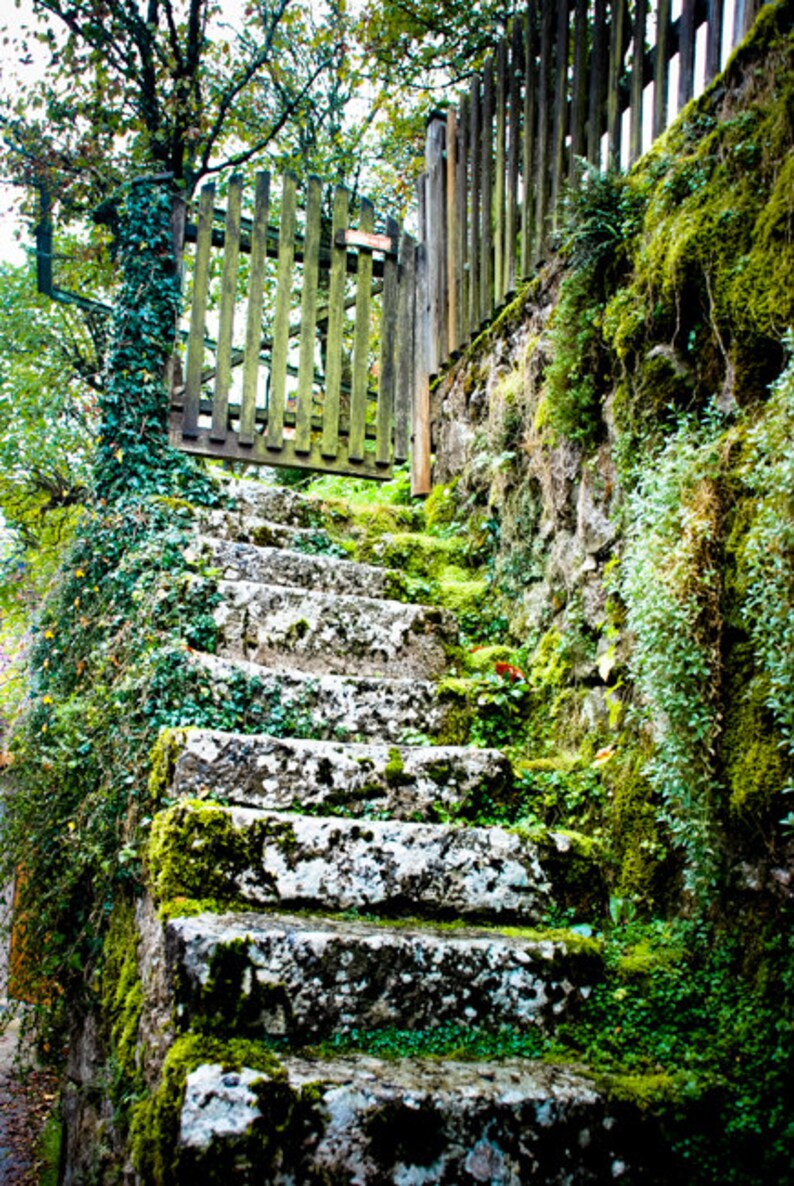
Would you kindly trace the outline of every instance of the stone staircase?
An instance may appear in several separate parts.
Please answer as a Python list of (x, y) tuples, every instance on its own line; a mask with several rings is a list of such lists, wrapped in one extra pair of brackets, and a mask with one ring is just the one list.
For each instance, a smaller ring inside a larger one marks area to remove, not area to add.
[[(433, 684), (457, 635), (448, 612), (390, 598), (401, 589), (401, 574), (302, 549), (322, 531), (317, 505), (287, 490), (235, 482), (236, 511), (205, 516), (199, 548), (220, 575), (219, 655), (193, 655), (218, 694), (238, 670), (310, 709), (319, 738), (302, 739), (189, 730), (172, 735), (173, 767), (163, 809), (154, 820), (148, 868), (149, 896), (139, 909), (139, 959), (144, 1001), (140, 1032), (148, 1090), (177, 1100), (167, 1171), (158, 1170), (157, 1182), (324, 1184), (606, 1183), (658, 1181), (653, 1149), (637, 1114), (607, 1098), (583, 1070), (517, 1058), (491, 1062), (409, 1057), (376, 1058), (367, 1052), (367, 1033), (415, 1033), (449, 1025), (490, 1031), (549, 1032), (575, 1012), (603, 971), (597, 942), (543, 928), (553, 902), (566, 897), (570, 839), (560, 833), (535, 844), (515, 830), (464, 824), (482, 795), (498, 796), (511, 785), (510, 763), (497, 751), (461, 747), (405, 745), (406, 734), (438, 735), (448, 710)], [(172, 1055), (182, 1038), (207, 1035), (216, 1043), (245, 1039), (262, 1058), (192, 1058), (178, 1075)], [(346, 1037), (364, 1053), (338, 1055), (331, 1045)]]

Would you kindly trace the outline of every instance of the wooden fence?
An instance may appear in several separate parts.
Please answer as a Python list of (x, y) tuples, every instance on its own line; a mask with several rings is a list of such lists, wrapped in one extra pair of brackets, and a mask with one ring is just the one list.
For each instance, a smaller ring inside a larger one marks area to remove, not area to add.
[[(187, 229), (196, 246), (192, 278), (192, 301), (184, 382), (173, 388), (171, 440), (181, 450), (206, 456), (384, 479), (391, 476), (393, 464), (408, 459), (414, 411), (414, 353), (415, 241), (387, 217), (384, 232), (376, 232), (374, 207), (366, 198), (360, 201), (357, 228), (350, 226), (350, 194), (342, 187), (335, 188), (330, 226), (323, 226), (321, 181), (314, 176), (308, 179), (305, 210), (298, 209), (296, 176), (283, 177), (278, 226), (271, 226), (270, 175), (257, 174), (252, 218), (243, 218), (243, 180), (231, 178), (225, 214), (215, 210), (214, 186), (206, 185), (199, 195), (197, 224)], [(213, 250), (223, 248), (219, 304), (212, 316), (218, 331), (212, 339), (206, 333)], [(240, 254), (248, 256), (246, 310), (240, 344), (235, 345), (235, 314), (239, 302)]]
[[(549, 236), (558, 223), (564, 185), (578, 183), (583, 159), (599, 170), (637, 161), (647, 140), (661, 134), (669, 124), (671, 64), (678, 59), (677, 109), (720, 71), (724, 41), (733, 46), (742, 39), (760, 8), (759, 0), (734, 0), (732, 32), (723, 29), (726, 0), (680, 0), (680, 15), (672, 20), (672, 0), (651, 0), (649, 15), (646, 0), (530, 0), (524, 16), (515, 20), (457, 105), (428, 123), (425, 172), (419, 182), (419, 240), (426, 256), (426, 274), (420, 274), (419, 313), (428, 377), (435, 376), (479, 332), (515, 291), (517, 281), (530, 277), (548, 249)], [(696, 46), (700, 29), (704, 79), (695, 78)], [(646, 90), (652, 86), (650, 129), (646, 129)]]

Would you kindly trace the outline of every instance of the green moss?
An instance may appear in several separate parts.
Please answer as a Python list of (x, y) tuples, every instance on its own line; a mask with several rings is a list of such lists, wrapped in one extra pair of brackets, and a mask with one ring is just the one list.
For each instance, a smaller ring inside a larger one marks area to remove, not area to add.
[(137, 1099), (142, 1089), (142, 1079), (136, 1057), (140, 1019), (143, 1006), (143, 989), (137, 961), (138, 935), (133, 901), (120, 899), (114, 908), (103, 947), (103, 962), (101, 982), (102, 1024), (109, 1038), (110, 1093), (117, 1122), (124, 1126), (130, 1105)]
[(770, 811), (794, 772), (791, 761), (786, 753), (772, 713), (767, 706), (770, 696), (769, 680), (764, 674), (756, 671), (750, 645), (746, 643), (735, 647), (729, 656), (725, 671), (725, 718), (721, 744), (721, 754), (730, 810), (736, 817), (763, 827), (768, 821)]
[(666, 1106), (679, 1100), (685, 1095), (691, 1094), (691, 1079), (683, 1075), (677, 1075), (665, 1072), (644, 1074), (619, 1074), (598, 1076), (597, 1085), (610, 1099), (630, 1104), (644, 1111), (654, 1111), (662, 1106)]
[(679, 963), (685, 956), (683, 947), (657, 944), (647, 938), (630, 945), (622, 952), (615, 965), (618, 975), (627, 979), (643, 978), (661, 969), (667, 969)]
[(516, 656), (514, 648), (500, 644), (496, 644), (488, 646), (481, 646), (467, 652), (465, 662), (465, 669), (472, 674), (484, 674), (493, 672), (497, 663), (505, 663), (516, 664)]
[(241, 829), (234, 826), (230, 812), (220, 807), (194, 801), (185, 801), (176, 804), (156, 816), (153, 822), (146, 860), (149, 883), (157, 899), (166, 900), (182, 897), (227, 899), (238, 875), (256, 863), (256, 829)]
[(651, 786), (643, 770), (650, 756), (647, 745), (637, 748), (630, 746), (625, 750), (619, 750), (601, 769), (601, 777), (607, 789), (609, 800), (608, 816), (610, 843), (615, 868), (613, 890), (616, 895), (639, 901), (647, 906), (653, 903), (663, 891), (665, 879), (670, 873), (668, 863), (668, 839), (659, 818)]
[(566, 685), (571, 669), (571, 662), (567, 652), (567, 643), (559, 629), (553, 627), (542, 636), (530, 659), (528, 681), (534, 690), (559, 689)]
[(461, 538), (444, 539), (438, 536), (416, 532), (404, 531), (395, 534), (378, 531), (361, 543), (359, 550), (360, 559), (373, 561), (415, 577), (432, 578), (440, 576), (443, 570), (451, 564), (458, 564), (465, 559), (466, 541)]
[(400, 750), (396, 747), (390, 747), (388, 754), (388, 762), (384, 769), (384, 777), (388, 785), (394, 787), (406, 784), (411, 782), (411, 777), (404, 774), (404, 761)]
[(425, 502), (425, 524), (430, 531), (448, 527), (454, 522), (458, 508), (457, 500), (455, 496), (460, 480), (458, 476), (447, 483), (434, 486)]
[(171, 786), (177, 760), (185, 745), (186, 730), (167, 728), (162, 731), (150, 752), (150, 771), (148, 787), (150, 796), (154, 804), (158, 804), (165, 793)]

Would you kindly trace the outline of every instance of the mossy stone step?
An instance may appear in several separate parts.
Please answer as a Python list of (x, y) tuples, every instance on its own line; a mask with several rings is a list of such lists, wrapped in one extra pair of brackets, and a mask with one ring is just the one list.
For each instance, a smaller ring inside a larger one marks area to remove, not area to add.
[(360, 820), (255, 810), (187, 800), (175, 804), (154, 818), (148, 875), (160, 901), (180, 896), (242, 900), (255, 906), (279, 905), (333, 911), (359, 910), (384, 915), (410, 914), (443, 918), (464, 917), (534, 925), (543, 921), (551, 906), (551, 885), (540, 859), (545, 850), (517, 832), (498, 827), (468, 827), (389, 820)]
[(198, 522), (202, 536), (226, 541), (248, 543), (258, 546), (294, 550), (306, 554), (314, 554), (318, 552), (333, 552), (336, 546), (326, 531), (318, 527), (304, 527), (263, 518), (244, 511), (212, 509), (200, 512)]
[(263, 547), (250, 543), (205, 537), (200, 541), (204, 559), (218, 568), (223, 579), (253, 581), (271, 585), (298, 587), (322, 592), (378, 598), (394, 598), (404, 591), (404, 582), (400, 573), (383, 568), (357, 563), (334, 555), (308, 554), (281, 547)]
[(421, 923), (387, 924), (304, 915), (204, 913), (172, 918), (163, 924), (165, 993), (170, 998), (181, 1028), (194, 1025), (248, 1038), (285, 1037), (296, 1046), (321, 1041), (336, 1035), (392, 1027), (398, 1030), (426, 1030), (454, 1022), (494, 1031), (500, 1027), (552, 1029), (560, 1020), (569, 1019), (580, 999), (602, 978), (599, 944), (572, 933), (512, 933), (466, 927), (438, 928)]
[(285, 666), (277, 670), (241, 659), (230, 659), (194, 651), (186, 656), (201, 694), (221, 713), (232, 700), (272, 704), (277, 718), (299, 718), (303, 736), (329, 739), (370, 740), (393, 743), (420, 736), (429, 738), (454, 732), (460, 712), (458, 705), (441, 697), (435, 684), (428, 680), (342, 675), (312, 674)]
[(531, 1182), (551, 1186), (601, 1186), (618, 1180), (652, 1186), (671, 1180), (655, 1122), (632, 1108), (610, 1101), (587, 1076), (568, 1067), (510, 1060), (498, 1063), (425, 1062), (413, 1059), (384, 1060), (363, 1056), (330, 1059), (286, 1057), (277, 1070), (227, 1069), (220, 1062), (202, 1064), (186, 1074), (186, 1087), (173, 1143), (177, 1181), (231, 1181), (266, 1182), (272, 1186), (317, 1185), (330, 1182), (374, 1186), (391, 1183), (407, 1186), (522, 1186)]
[(283, 662), (306, 671), (425, 679), (441, 673), (447, 665), (447, 651), (457, 643), (457, 628), (453, 616), (440, 608), (409, 605), (401, 602), (264, 585), (254, 581), (219, 581), (219, 591), (223, 599), (213, 615), (223, 637), (217, 653), (269, 665)]

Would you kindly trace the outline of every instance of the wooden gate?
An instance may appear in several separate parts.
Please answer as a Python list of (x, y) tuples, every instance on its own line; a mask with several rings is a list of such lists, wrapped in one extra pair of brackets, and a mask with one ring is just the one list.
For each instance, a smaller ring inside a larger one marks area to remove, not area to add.
[[(279, 226), (271, 226), (271, 176), (266, 171), (256, 176), (252, 217), (243, 217), (243, 183), (240, 177), (230, 179), (226, 212), (216, 210), (214, 185), (201, 189), (196, 224), (188, 224), (188, 239), (196, 241), (185, 379), (172, 389), (171, 444), (192, 454), (274, 466), (288, 466), (382, 480), (391, 477), (393, 465), (409, 458), (415, 386), (414, 324), (416, 244), (391, 218), (377, 231), (373, 204), (364, 198), (359, 203), (357, 227), (351, 227), (350, 194), (342, 186), (334, 189), (331, 219), (323, 219), (321, 180), (309, 177), (305, 209), (298, 208), (296, 175), (288, 172), (281, 181)], [(216, 248), (221, 248), (219, 301), (210, 309), (210, 284)], [(215, 333), (207, 333), (209, 320), (215, 323)], [(247, 255), (247, 282), (242, 278)]]

